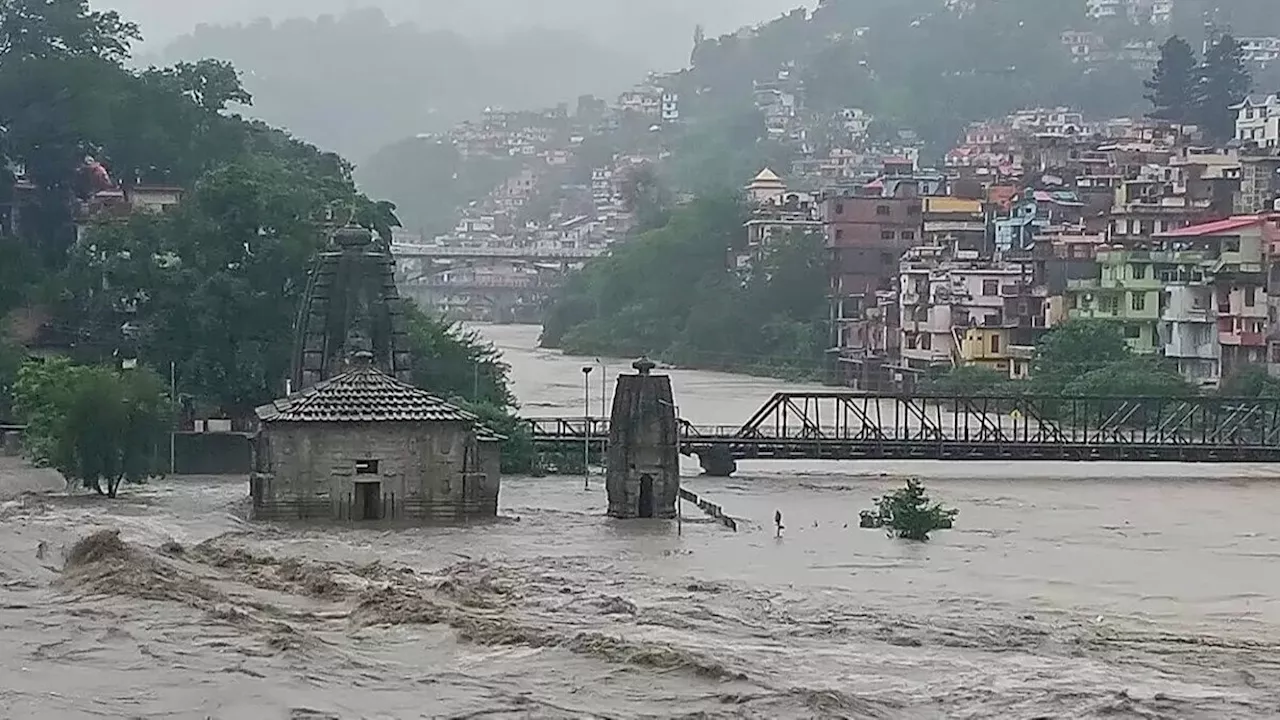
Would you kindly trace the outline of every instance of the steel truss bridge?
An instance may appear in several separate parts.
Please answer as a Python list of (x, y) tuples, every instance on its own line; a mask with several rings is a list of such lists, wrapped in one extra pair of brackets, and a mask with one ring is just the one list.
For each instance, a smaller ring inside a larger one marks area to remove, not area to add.
[[(777, 393), (741, 426), (697, 426), (681, 420), (680, 453), (698, 456), (709, 475), (732, 474), (737, 459), (884, 459), (1076, 461), (1280, 462), (1280, 400), (1215, 398), (1029, 397), (964, 397), (877, 395), (848, 392)], [(581, 449), (585, 443), (601, 451), (608, 444), (609, 422), (601, 418), (526, 418), (535, 445), (545, 451)]]

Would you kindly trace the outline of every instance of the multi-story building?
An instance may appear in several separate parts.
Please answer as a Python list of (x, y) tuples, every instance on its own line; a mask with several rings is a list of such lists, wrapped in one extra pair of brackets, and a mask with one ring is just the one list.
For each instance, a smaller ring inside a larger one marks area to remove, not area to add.
[(1124, 17), (1126, 13), (1126, 0), (1087, 0), (1086, 7), (1086, 15), (1090, 18), (1096, 20), (1100, 20), (1120, 18)]
[(663, 121), (668, 123), (680, 120), (680, 102), (679, 95), (674, 92), (664, 92), (661, 97), (661, 117)]
[(1244, 146), (1259, 148), (1280, 148), (1280, 95), (1273, 94), (1265, 96), (1250, 95), (1232, 108), (1238, 112), (1236, 123), (1236, 139)]
[(1090, 31), (1076, 31), (1072, 30), (1063, 32), (1060, 39), (1063, 46), (1070, 52), (1073, 62), (1080, 63), (1088, 63), (1105, 48), (1105, 42), (1102, 36), (1098, 33)]
[(957, 251), (972, 251), (982, 257), (990, 257), (992, 250), (988, 241), (988, 230), (984, 205), (981, 200), (941, 196), (928, 196), (923, 198), (923, 244), (947, 248), (953, 256)]
[(1162, 273), (1162, 280), (1164, 285), (1160, 332), (1162, 355), (1175, 365), (1179, 373), (1189, 380), (1204, 385), (1215, 385), (1220, 381), (1222, 354), (1218, 336), (1214, 306), (1214, 292), (1205, 273), (1209, 252), (1197, 250), (1166, 253), (1170, 263)]
[(746, 246), (732, 248), (730, 252), (730, 264), (739, 272), (748, 273), (757, 265), (771, 246), (780, 241), (796, 235), (819, 234), (823, 232), (824, 225), (818, 216), (818, 207), (816, 199), (808, 193), (788, 192), (786, 185), (773, 171), (765, 169), (745, 188), (750, 208), (750, 215), (746, 223)]
[(1245, 61), (1264, 67), (1280, 58), (1280, 37), (1268, 36), (1242, 37), (1236, 39), (1240, 43)]
[(992, 262), (978, 259), (975, 251), (959, 251), (949, 258), (947, 249), (940, 247), (919, 247), (906, 252), (900, 266), (900, 278), (901, 356), (905, 370), (918, 371), (944, 365), (967, 365), (984, 367), (1015, 378), (1026, 376), (1028, 356), (1015, 349), (1033, 344), (1036, 336), (1044, 329), (1046, 288), (1035, 281), (1035, 262), (1023, 261)]
[(1240, 190), (1235, 202), (1234, 213), (1242, 215), (1280, 211), (1280, 152), (1272, 151), (1267, 154), (1245, 154), (1241, 156), (1241, 175)]
[(906, 179), (900, 179), (881, 188), (861, 187), (852, 193), (842, 192), (823, 197), (820, 206), (829, 262), (832, 349), (838, 374), (847, 384), (866, 388), (886, 385), (891, 382), (887, 369), (897, 353), (898, 329), (897, 275), (899, 262), (904, 252), (919, 243), (922, 232), (922, 204), (917, 184)]
[(1162, 280), (1157, 267), (1153, 265), (1149, 252), (1131, 250), (1112, 246), (1096, 252), (1096, 277), (1067, 280), (1065, 297), (1068, 317), (1074, 319), (1099, 319), (1117, 322), (1130, 348), (1137, 354), (1153, 354), (1158, 351)]
[[(1270, 246), (1280, 238), (1280, 215), (1246, 215), (1187, 227), (1155, 235), (1175, 262), (1167, 271), (1171, 282), (1165, 323), (1166, 354), (1190, 370), (1188, 377), (1211, 384), (1246, 366), (1267, 362), (1269, 311), (1268, 288)], [(1212, 350), (1213, 341), (1204, 338), (1198, 311), (1206, 301), (1220, 351)], [(1218, 353), (1216, 366), (1208, 355)], [(1189, 354), (1182, 349), (1189, 346), (1197, 350)], [(1175, 289), (1179, 305), (1173, 307)], [(1181, 344), (1172, 341), (1185, 338)]]
[(1075, 190), (1028, 190), (1022, 195), (1011, 200), (1008, 210), (993, 220), (995, 252), (1002, 255), (1032, 250), (1036, 237), (1051, 228), (1078, 225), (1082, 219), (1084, 206)]

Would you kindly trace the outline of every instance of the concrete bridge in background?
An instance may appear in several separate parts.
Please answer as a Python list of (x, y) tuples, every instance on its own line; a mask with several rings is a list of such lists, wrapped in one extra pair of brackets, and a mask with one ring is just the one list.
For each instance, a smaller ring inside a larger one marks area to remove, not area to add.
[[(1280, 462), (1280, 400), (1251, 398), (981, 397), (882, 395), (832, 391), (777, 394), (741, 425), (699, 426), (681, 420), (680, 453), (698, 457), (708, 475), (729, 476), (742, 459), (779, 460), (814, 459), (847, 460), (941, 460), (1206, 462), (1211, 463)], [(608, 447), (610, 421), (596, 417), (526, 418), (525, 422), (537, 447), (547, 451)]]
[(607, 250), (603, 248), (494, 247), (490, 246), (477, 247), (453, 245), (440, 245), (393, 243), (391, 247), (392, 253), (397, 259), (423, 259), (435, 261), (488, 261), (497, 260), (520, 261), (531, 263), (560, 262), (583, 262), (606, 254)]
[(562, 284), (567, 276), (591, 259), (606, 254), (604, 248), (538, 248), (486, 247), (393, 243), (391, 249), (396, 261), (396, 278), (401, 294), (425, 308), (430, 308), (456, 319), (533, 323), (540, 322), (543, 308), (553, 292)]

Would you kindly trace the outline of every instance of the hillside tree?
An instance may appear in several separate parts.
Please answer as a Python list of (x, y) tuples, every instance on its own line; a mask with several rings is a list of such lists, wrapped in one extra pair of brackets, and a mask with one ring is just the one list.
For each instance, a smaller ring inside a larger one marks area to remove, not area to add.
[(1193, 123), (1195, 112), (1199, 62), (1190, 44), (1180, 36), (1171, 36), (1160, 48), (1160, 59), (1151, 77), (1144, 85), (1148, 91), (1144, 96), (1154, 108), (1148, 115), (1153, 118), (1178, 123)]
[(1198, 125), (1213, 139), (1219, 142), (1226, 142), (1234, 137), (1237, 114), (1231, 108), (1245, 98), (1252, 88), (1252, 77), (1246, 62), (1242, 44), (1231, 35), (1223, 34), (1215, 39), (1208, 47), (1200, 67), (1196, 91), (1195, 115)]

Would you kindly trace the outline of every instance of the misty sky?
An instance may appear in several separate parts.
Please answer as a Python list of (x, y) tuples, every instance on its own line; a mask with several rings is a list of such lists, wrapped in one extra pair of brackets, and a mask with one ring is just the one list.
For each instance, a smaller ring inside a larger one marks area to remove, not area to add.
[(90, 0), (95, 9), (118, 9), (126, 18), (139, 23), (147, 40), (147, 50), (152, 50), (202, 23), (231, 23), (265, 16), (275, 19), (336, 13), (376, 4), (393, 20), (411, 20), (427, 27), (451, 29), (468, 36), (488, 36), (521, 27), (544, 26), (590, 30), (593, 36), (610, 41), (644, 42), (636, 31), (646, 25), (645, 20), (662, 19), (654, 22), (668, 32), (691, 36), (693, 25), (703, 22), (711, 33), (727, 32), (743, 25), (765, 21), (795, 7), (816, 5), (816, 0)]

